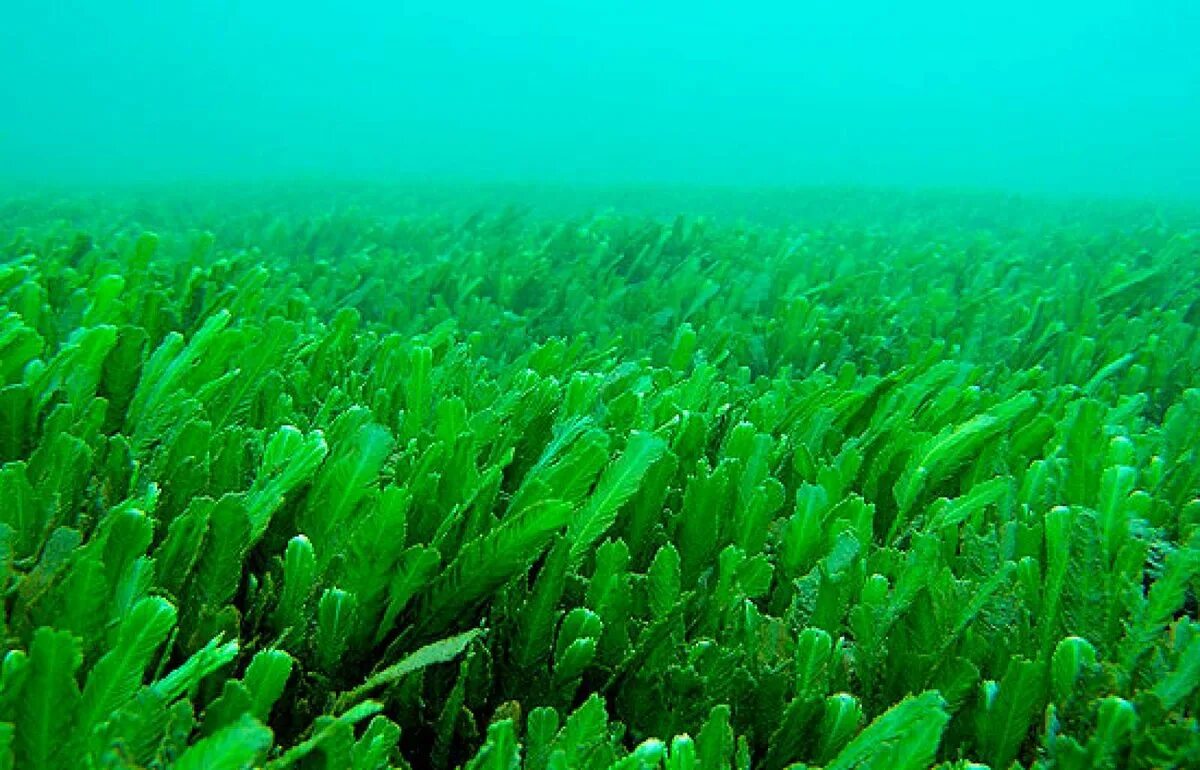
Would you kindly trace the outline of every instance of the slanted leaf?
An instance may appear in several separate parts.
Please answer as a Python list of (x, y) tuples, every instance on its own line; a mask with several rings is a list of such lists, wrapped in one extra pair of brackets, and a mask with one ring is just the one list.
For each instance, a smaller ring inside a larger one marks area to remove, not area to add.
[(176, 770), (247, 770), (256, 766), (271, 744), (273, 737), (271, 731), (246, 714), (237, 722), (222, 729), (210, 737), (202, 739), (190, 747), (180, 756), (175, 765)]
[(364, 683), (338, 697), (338, 704), (350, 704), (372, 690), (395, 683), (408, 674), (436, 664), (448, 662), (460, 656), (470, 643), (483, 634), (479, 628), (423, 646), (398, 662), (369, 677)]
[(573, 516), (567, 530), (567, 538), (570, 543), (571, 563), (576, 564), (613, 523), (621, 506), (636, 492), (648, 470), (666, 451), (666, 442), (655, 434), (636, 432), (630, 438), (622, 455), (603, 474), (587, 504)]
[(16, 715), (14, 756), (18, 767), (46, 769), (77, 767), (79, 758), (69, 753), (74, 744), (67, 740), (73, 733), (81, 695), (75, 677), (82, 660), (79, 641), (69, 633), (42, 627), (35, 632), (30, 648), (28, 676), (23, 690), (24, 696)]
[(941, 697), (936, 692), (930, 691), (916, 696), (908, 696), (876, 719), (854, 739), (826, 766), (826, 770), (924, 770), (932, 763), (950, 716)]

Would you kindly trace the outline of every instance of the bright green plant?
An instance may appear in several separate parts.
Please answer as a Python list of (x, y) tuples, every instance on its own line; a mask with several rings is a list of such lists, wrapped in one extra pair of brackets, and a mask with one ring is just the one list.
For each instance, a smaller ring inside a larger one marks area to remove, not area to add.
[(1200, 337), (1200, 258), (1188, 228), (1126, 207), (1035, 211), (996, 201), (778, 199), (797, 213), (781, 226), (633, 215), (392, 213), (382, 191), (352, 206), (270, 213), (268, 202), (22, 200), (0, 208), (0, 549), (4, 643), (0, 665), (0, 768), (668, 768), (1178, 768), (1200, 766)]

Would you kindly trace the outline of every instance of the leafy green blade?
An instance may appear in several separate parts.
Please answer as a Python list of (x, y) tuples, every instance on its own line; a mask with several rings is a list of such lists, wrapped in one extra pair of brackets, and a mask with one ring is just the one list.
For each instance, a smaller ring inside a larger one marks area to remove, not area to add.
[(151, 660), (176, 624), (176, 611), (173, 605), (161, 598), (153, 597), (140, 600), (122, 622), (114, 648), (97, 662), (89, 674), (84, 688), (78, 713), (76, 729), (85, 736), (100, 722), (134, 696), (140, 687)]
[(247, 770), (256, 766), (271, 744), (273, 736), (271, 731), (249, 715), (245, 715), (237, 722), (225, 727), (213, 735), (194, 744), (181, 755), (174, 766), (178, 770)]
[(372, 690), (395, 683), (408, 674), (436, 664), (452, 661), (464, 652), (470, 643), (482, 635), (483, 631), (475, 629), (424, 646), (368, 678), (365, 682), (338, 697), (338, 701), (343, 707), (359, 699)]
[(871, 723), (855, 738), (827, 765), (825, 770), (925, 770), (932, 762), (950, 717), (945, 708), (945, 703), (938, 693), (930, 691), (905, 698)]
[(69, 742), (64, 739), (72, 735), (81, 697), (75, 677), (82, 660), (79, 641), (69, 633), (43, 627), (35, 631), (30, 649), (28, 678), (24, 688), (24, 696), (16, 717), (14, 754), (17, 766), (49, 770), (76, 767), (78, 758), (70, 754)]
[(588, 503), (573, 516), (567, 530), (566, 536), (570, 544), (570, 561), (574, 564), (578, 563), (592, 546), (612, 525), (621, 506), (636, 492), (649, 469), (666, 451), (666, 442), (656, 435), (643, 432), (635, 432), (630, 438), (620, 458), (603, 473)]

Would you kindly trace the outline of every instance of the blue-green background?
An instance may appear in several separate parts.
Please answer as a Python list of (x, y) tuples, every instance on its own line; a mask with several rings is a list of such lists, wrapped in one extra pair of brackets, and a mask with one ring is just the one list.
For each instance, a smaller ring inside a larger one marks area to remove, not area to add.
[(335, 2), (6, 0), (0, 13), (0, 182), (36, 183), (295, 179), (683, 183), (730, 185), (851, 185), (1003, 189), (1051, 194), (1191, 198), (1200, 194), (1200, 6), (1196, 0), (1054, 2), (660, 2)]

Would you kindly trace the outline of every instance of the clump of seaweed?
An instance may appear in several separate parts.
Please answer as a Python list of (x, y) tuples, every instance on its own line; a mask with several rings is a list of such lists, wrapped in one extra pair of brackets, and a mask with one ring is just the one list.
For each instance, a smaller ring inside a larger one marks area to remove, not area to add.
[(1200, 348), (1194, 316), (1200, 297), (1196, 236), (1133, 213), (1081, 212), (1068, 227), (1059, 214), (971, 201), (969, 215), (918, 198), (877, 202), (870, 216), (840, 217), (846, 201), (812, 202), (786, 224), (630, 214), (392, 212), (382, 192), (345, 207), (280, 211), (262, 202), (13, 202), (0, 209), (0, 540), (5, 592), (0, 698), (0, 767), (291, 768), (749, 768), (1182, 767), (1200, 764), (1200, 630), (1195, 615), (1200, 559)]

